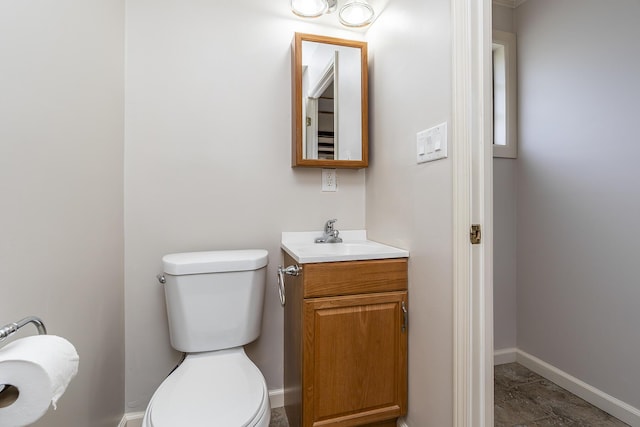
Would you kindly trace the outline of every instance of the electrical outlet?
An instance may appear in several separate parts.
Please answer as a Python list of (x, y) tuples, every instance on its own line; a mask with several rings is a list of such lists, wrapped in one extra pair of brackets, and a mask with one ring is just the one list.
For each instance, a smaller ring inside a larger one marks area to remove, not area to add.
[(322, 169), (322, 192), (333, 192), (337, 191), (337, 176), (336, 169)]

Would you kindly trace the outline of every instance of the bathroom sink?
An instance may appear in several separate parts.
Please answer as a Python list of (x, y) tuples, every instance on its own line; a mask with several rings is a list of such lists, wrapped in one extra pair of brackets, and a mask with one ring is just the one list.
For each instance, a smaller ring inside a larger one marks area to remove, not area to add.
[(348, 230), (341, 231), (339, 236), (343, 238), (343, 243), (314, 243), (316, 237), (322, 235), (322, 231), (314, 232), (283, 232), (281, 246), (293, 259), (302, 264), (309, 263), (379, 259), (409, 257), (408, 251), (366, 239), (366, 230)]

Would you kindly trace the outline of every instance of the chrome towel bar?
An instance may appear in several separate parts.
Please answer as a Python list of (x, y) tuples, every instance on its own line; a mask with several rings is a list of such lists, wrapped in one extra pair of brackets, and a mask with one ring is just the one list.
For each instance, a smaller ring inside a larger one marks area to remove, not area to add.
[(40, 318), (34, 316), (30, 316), (22, 319), (16, 322), (8, 324), (0, 328), (0, 341), (3, 341), (10, 336), (29, 323), (33, 323), (36, 327), (40, 335), (48, 334), (46, 328), (43, 322)]

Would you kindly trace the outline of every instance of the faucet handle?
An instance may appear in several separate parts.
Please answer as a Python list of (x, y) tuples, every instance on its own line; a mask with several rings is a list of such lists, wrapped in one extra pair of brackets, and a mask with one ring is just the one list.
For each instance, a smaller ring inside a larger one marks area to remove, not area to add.
[(338, 243), (342, 242), (342, 238), (338, 237), (339, 231), (334, 228), (334, 224), (338, 219), (331, 219), (326, 221), (324, 229), (324, 235), (321, 237), (315, 239), (315, 243)]
[(334, 223), (338, 220), (336, 219), (329, 219), (331, 220), (327, 220), (325, 224), (325, 233), (328, 234), (334, 231)]

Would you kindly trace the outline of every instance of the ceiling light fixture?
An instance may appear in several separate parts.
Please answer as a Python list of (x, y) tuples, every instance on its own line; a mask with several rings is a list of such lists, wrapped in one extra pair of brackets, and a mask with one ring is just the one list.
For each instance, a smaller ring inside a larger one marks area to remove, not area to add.
[[(348, 27), (364, 27), (372, 22), (375, 15), (373, 8), (366, 0), (348, 0), (339, 8), (338, 18), (341, 24)], [(291, 9), (293, 13), (301, 17), (308, 18), (313, 18), (332, 13), (338, 9), (337, 0), (291, 0)]]
[(328, 8), (328, 4), (326, 0), (291, 0), (291, 9), (293, 13), (301, 17), (308, 18), (313, 18), (318, 17), (322, 15), (327, 12)]
[(339, 20), (343, 25), (351, 27), (362, 27), (368, 25), (373, 21), (374, 15), (374, 10), (368, 3), (366, 0), (350, 0), (340, 8), (339, 15)]

